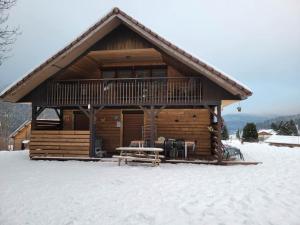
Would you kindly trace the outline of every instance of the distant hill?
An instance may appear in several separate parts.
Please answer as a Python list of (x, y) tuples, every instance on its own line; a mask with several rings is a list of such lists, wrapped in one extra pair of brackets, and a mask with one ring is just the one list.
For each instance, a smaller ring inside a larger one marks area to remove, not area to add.
[(257, 122), (256, 124), (258, 129), (263, 129), (263, 128), (267, 129), (270, 128), (271, 124), (274, 123), (280, 123), (281, 121), (285, 121), (294, 120), (297, 125), (298, 123), (299, 129), (300, 127), (300, 114), (295, 114), (297, 115), (280, 116), (266, 120), (261, 122)]
[(300, 127), (300, 114), (284, 116), (269, 115), (269, 116), (256, 115), (250, 114), (241, 113), (237, 114), (228, 114), (223, 116), (225, 122), (230, 134), (236, 133), (237, 129), (243, 129), (246, 123), (251, 122), (255, 123), (257, 127), (257, 129), (269, 129), (271, 125), (271, 123), (278, 123), (281, 121), (285, 121), (294, 120), (297, 125), (298, 123), (299, 129)]
[(243, 128), (246, 124), (247, 123), (252, 122), (258, 124), (256, 123), (261, 123), (272, 118), (274, 118), (274, 116), (267, 116), (248, 114), (243, 113), (239, 113), (237, 114), (228, 114), (223, 116), (223, 118), (225, 122), (229, 132), (231, 134), (235, 133), (238, 129), (243, 129)]

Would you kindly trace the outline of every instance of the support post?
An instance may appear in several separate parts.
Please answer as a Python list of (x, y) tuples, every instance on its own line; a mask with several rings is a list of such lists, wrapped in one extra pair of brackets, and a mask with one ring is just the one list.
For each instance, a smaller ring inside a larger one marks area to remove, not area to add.
[(221, 110), (221, 106), (219, 103), (217, 106), (217, 160), (220, 165), (222, 162), (222, 148), (221, 135), (222, 121)]
[(60, 129), (63, 130), (64, 128), (64, 112), (63, 108), (60, 108), (60, 119), (59, 117), (60, 121)]
[(95, 133), (96, 129), (94, 128), (96, 128), (95, 123), (95, 111), (93, 106), (92, 105), (89, 111), (89, 122), (90, 138), (90, 148), (89, 155), (90, 157), (94, 157), (95, 155), (94, 156), (95, 140), (96, 136)]
[(32, 115), (31, 126), (31, 130), (36, 130), (36, 126), (37, 114), (37, 106), (36, 106), (32, 104)]
[(155, 115), (154, 106), (151, 106), (150, 111), (150, 146), (153, 147), (155, 146), (155, 139), (154, 141), (155, 137), (153, 136), (155, 136), (154, 132), (155, 120)]
[(63, 130), (64, 121), (63, 120), (63, 114), (64, 116), (63, 108), (59, 108), (59, 112), (57, 108), (54, 108), (55, 111), (58, 117), (60, 122), (59, 127), (60, 130)]
[(153, 147), (155, 146), (155, 130), (156, 126), (155, 117), (167, 106), (163, 106), (158, 109), (155, 109), (153, 105), (150, 108), (150, 110), (148, 110), (144, 107), (140, 105), (139, 108), (144, 111), (145, 114), (146, 112), (150, 119), (150, 146)]

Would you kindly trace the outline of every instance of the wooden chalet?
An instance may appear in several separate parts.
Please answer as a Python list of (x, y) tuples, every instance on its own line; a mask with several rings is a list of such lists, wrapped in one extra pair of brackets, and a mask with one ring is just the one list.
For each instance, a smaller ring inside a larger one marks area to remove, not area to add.
[[(196, 142), (196, 147), (193, 152), (189, 152), (189, 157), (195, 158), (208, 157), (215, 155), (221, 160), (221, 127), (222, 123), (221, 108), (231, 103), (245, 99), (252, 94), (246, 87), (167, 41), (119, 9), (115, 7), (111, 12), (59, 52), (3, 92), (0, 97), (6, 101), (20, 103), (32, 103), (32, 131), (30, 141), (30, 157), (39, 156), (74, 157), (94, 157), (96, 143), (99, 136), (103, 141), (103, 148), (109, 154), (114, 152), (116, 147), (129, 145), (132, 140), (146, 140), (153, 147), (158, 137), (177, 138)], [(44, 124), (38, 117), (46, 108), (55, 110), (59, 119), (58, 122)]]

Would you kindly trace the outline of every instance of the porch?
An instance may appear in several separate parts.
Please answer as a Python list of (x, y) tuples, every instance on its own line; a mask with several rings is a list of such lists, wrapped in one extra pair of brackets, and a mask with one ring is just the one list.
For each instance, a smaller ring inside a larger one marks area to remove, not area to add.
[[(212, 111), (204, 107), (192, 109), (148, 108), (139, 109), (99, 108), (89, 108), (83, 107), (74, 108), (69, 108), (57, 110), (62, 121), (58, 122), (49, 130), (50, 127), (41, 127), (39, 119), (35, 121), (35, 127), (32, 131), (30, 147), (30, 158), (43, 157), (49, 158), (53, 157), (87, 159), (95, 160), (96, 154), (95, 150), (100, 147), (98, 143), (100, 138), (102, 144), (101, 149), (105, 151), (107, 158), (116, 154), (115, 148), (129, 146), (137, 141), (142, 145), (151, 147), (159, 147), (165, 149), (165, 143), (161, 140), (162, 136), (166, 139), (180, 140), (187, 144), (176, 157), (168, 152), (166, 159), (186, 160), (205, 159), (213, 159), (217, 154), (217, 144), (218, 138), (217, 133), (217, 124), (213, 118)], [(216, 133), (209, 132), (209, 127), (214, 128)], [(91, 118), (93, 122), (91, 125)]]

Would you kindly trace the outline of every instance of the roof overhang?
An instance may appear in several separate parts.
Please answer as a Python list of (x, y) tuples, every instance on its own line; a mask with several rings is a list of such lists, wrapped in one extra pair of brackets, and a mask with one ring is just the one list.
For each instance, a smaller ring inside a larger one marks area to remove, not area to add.
[(88, 50), (92, 46), (115, 28), (122, 23), (134, 31), (147, 40), (163, 52), (178, 60), (189, 67), (205, 76), (234, 95), (239, 96), (242, 100), (253, 94), (248, 88), (231, 78), (227, 75), (218, 71), (212, 67), (187, 53), (164, 39), (129, 16), (120, 10), (115, 8), (108, 14), (71, 43), (54, 55), (20, 80), (10, 86), (2, 92), (0, 97), (6, 101), (17, 102), (35, 88), (50, 77), (69, 65)]

